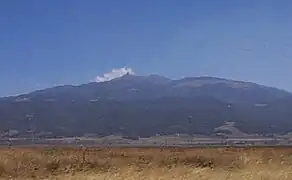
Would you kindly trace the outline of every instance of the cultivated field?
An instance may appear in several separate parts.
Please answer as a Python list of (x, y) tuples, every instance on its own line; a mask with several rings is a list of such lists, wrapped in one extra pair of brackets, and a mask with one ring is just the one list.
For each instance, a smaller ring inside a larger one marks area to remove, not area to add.
[(229, 180), (247, 179), (260, 180), (292, 180), (292, 149), (286, 148), (184, 148), (109, 148), (107, 149), (89, 148), (3, 148), (0, 151), (0, 179), (16, 179), (23, 180), (27, 179), (68, 180), (137, 180), (169, 180), (173, 179), (178, 180)]

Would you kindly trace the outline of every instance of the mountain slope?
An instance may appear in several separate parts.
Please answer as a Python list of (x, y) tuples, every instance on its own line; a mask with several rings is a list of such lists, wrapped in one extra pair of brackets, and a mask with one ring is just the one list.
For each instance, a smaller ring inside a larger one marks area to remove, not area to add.
[(172, 82), (172, 86), (183, 90), (187, 96), (199, 96), (197, 95), (206, 96), (211, 96), (226, 102), (233, 103), (249, 103), (253, 104), (262, 103), (266, 103), (277, 99), (291, 96), (291, 94), (285, 91), (270, 87), (262, 86), (251, 82), (235, 81), (221, 78), (207, 77), (199, 77), (195, 78), (186, 78)]

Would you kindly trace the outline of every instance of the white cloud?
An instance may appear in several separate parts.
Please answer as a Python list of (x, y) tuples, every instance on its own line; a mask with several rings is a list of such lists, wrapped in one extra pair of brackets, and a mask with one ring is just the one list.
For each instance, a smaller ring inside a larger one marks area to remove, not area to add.
[(112, 71), (104, 74), (102, 76), (98, 76), (95, 78), (95, 82), (100, 82), (109, 81), (113, 79), (121, 77), (127, 74), (133, 75), (136, 73), (130, 68), (123, 67), (123, 68), (112, 69)]

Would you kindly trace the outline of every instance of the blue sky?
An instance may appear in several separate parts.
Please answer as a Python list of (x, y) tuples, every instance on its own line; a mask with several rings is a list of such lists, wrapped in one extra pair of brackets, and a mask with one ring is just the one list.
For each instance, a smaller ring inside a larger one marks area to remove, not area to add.
[(251, 81), (292, 91), (292, 84), (290, 80), (292, 76), (292, 1), (286, 0), (258, 0), (246, 1), (224, 0), (122, 0), (1, 0), (0, 5), (0, 96), (12, 95), (27, 92), (60, 84), (77, 84), (86, 83), (93, 80), (98, 76), (117, 68), (127, 67), (132, 69), (137, 75), (158, 74), (173, 78), (180, 78), (186, 76), (192, 76), (209, 75)]

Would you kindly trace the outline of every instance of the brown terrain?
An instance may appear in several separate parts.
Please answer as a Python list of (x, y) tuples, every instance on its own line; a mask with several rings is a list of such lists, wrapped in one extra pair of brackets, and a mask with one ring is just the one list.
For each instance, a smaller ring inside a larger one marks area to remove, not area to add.
[(179, 180), (231, 180), (240, 179), (244, 180), (248, 179), (259, 180), (288, 180), (292, 179), (292, 149), (283, 147), (267, 148), (61, 148), (31, 148), (4, 148), (0, 149), (0, 179), (30, 180), (28, 179), (63, 180), (132, 180), (142, 179), (149, 180), (168, 180), (172, 179)]

